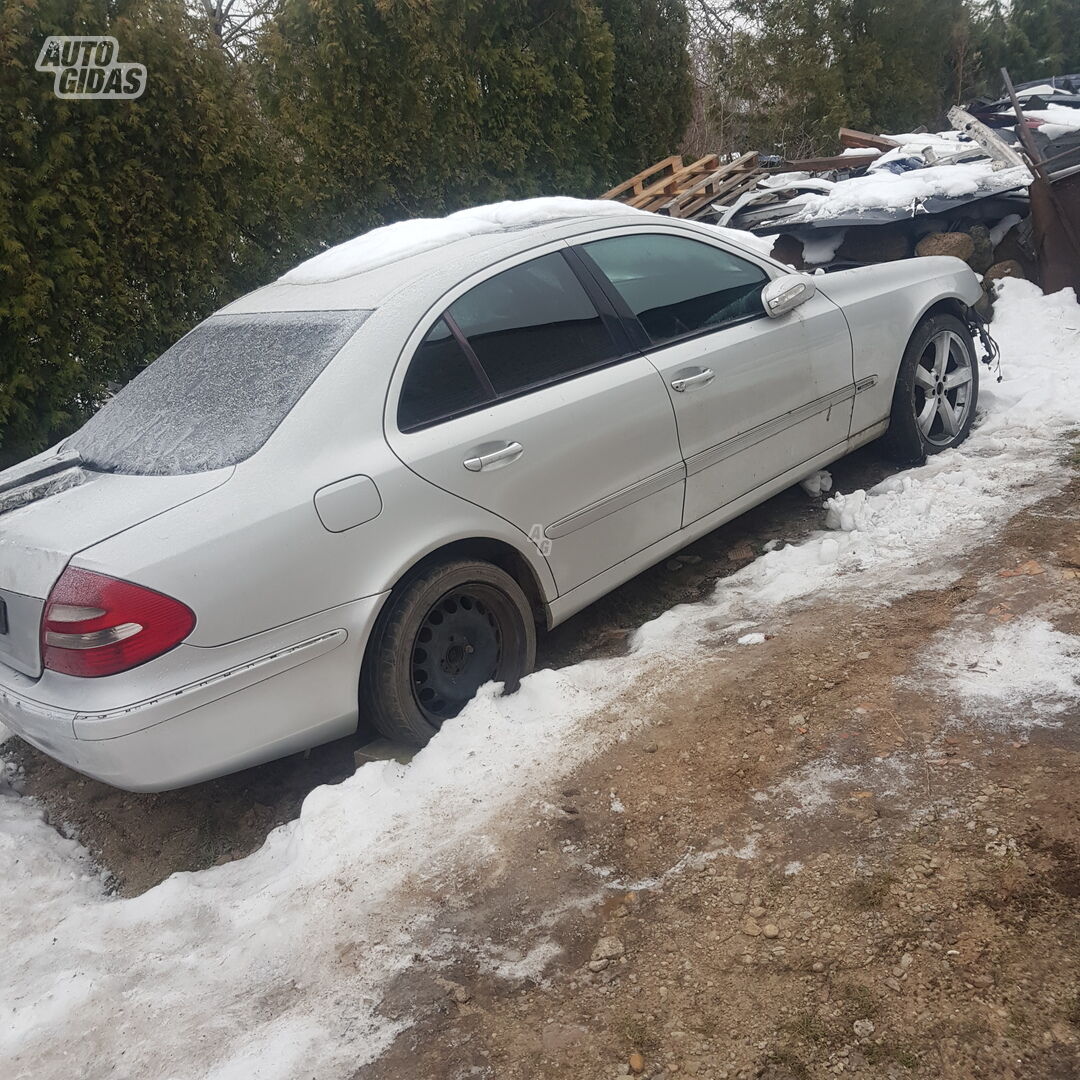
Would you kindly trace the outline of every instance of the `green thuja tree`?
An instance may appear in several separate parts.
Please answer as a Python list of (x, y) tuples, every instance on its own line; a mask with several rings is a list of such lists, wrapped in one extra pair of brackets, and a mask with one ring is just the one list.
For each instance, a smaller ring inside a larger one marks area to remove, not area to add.
[(898, 132), (942, 121), (945, 109), (978, 82), (975, 33), (971, 26), (967, 0), (906, 0), (902, 5), (886, 0), (731, 0), (729, 28), (709, 45), (706, 68), (710, 82), (704, 106), (722, 117), (726, 148), (763, 150), (792, 158), (836, 151), (839, 126)]
[(460, 59), (461, 42), (468, 5), (387, 3), (380, 0), (287, 0), (258, 38), (256, 76), (266, 114), (287, 143), (308, 232), (331, 241), (391, 219), (438, 208), (445, 182), (467, 178), (478, 144), (474, 113), (480, 90)]
[(1006, 17), (1010, 33), (1002, 60), (1009, 70), (1014, 82), (1029, 81), (1055, 75), (1080, 73), (1080, 7), (1075, 0), (1013, 0)]
[(823, 0), (735, 0), (731, 5), (731, 31), (711, 43), (708, 68), (710, 83), (707, 107), (724, 119), (714, 124), (725, 144), (716, 149), (740, 151), (757, 150), (795, 158), (821, 152), (835, 144), (836, 130), (842, 123), (857, 127), (868, 119), (847, 97), (844, 71), (838, 59), (841, 32), (835, 2)]
[(305, 200), (305, 231), (313, 242), (334, 241), (392, 219), (447, 211), (490, 199), (546, 193), (583, 194), (596, 191), (611, 175), (612, 101), (612, 37), (597, 7), (585, 0), (436, 0), (421, 5), (394, 0), (287, 0), (259, 39), (258, 81), (266, 112), (288, 143)]
[(469, 68), (481, 89), (477, 115), (481, 144), (473, 190), (484, 197), (595, 194), (607, 186), (613, 174), (611, 151), (615, 130), (613, 106), (613, 38), (599, 8), (589, 0), (493, 0), (473, 6), (468, 19), (465, 55)]
[(613, 39), (614, 52), (612, 109), (613, 113), (612, 165), (620, 179), (677, 150), (690, 118), (692, 87), (688, 47), (689, 21), (685, 0), (600, 0), (600, 7)]
[[(204, 315), (264, 279), (283, 251), (282, 196), (272, 136), (261, 120), (243, 72), (233, 67), (177, 0), (9, 0), (0, 10), (0, 358), (0, 461), (16, 460), (68, 432), (96, 405), (107, 382), (125, 380)], [(53, 76), (33, 69), (44, 38), (50, 34), (114, 35), (119, 41), (119, 60), (146, 64), (147, 88), (138, 100), (62, 100), (53, 95)]]
[(876, 0), (834, 0), (835, 58), (842, 72), (845, 100), (862, 122), (878, 130), (899, 132), (912, 130), (919, 126), (944, 123), (944, 113), (953, 93), (955, 44), (967, 21), (966, 0), (906, 0), (901, 4)]

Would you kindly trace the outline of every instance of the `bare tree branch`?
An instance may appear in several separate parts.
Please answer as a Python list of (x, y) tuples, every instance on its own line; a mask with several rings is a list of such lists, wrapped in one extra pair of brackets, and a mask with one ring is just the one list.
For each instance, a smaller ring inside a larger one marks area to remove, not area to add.
[(226, 53), (234, 60), (242, 58), (251, 45), (254, 33), (266, 22), (278, 13), (285, 0), (201, 0), (201, 14), (205, 19), (211, 34), (217, 37)]

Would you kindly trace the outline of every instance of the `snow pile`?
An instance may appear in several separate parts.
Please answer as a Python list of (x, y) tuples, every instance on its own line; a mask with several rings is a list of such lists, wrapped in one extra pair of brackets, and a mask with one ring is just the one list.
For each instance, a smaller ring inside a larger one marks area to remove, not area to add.
[(826, 470), (820, 470), (800, 482), (800, 486), (807, 495), (813, 498), (819, 497), (832, 489), (833, 483), (831, 473)]
[(1003, 729), (1028, 729), (1039, 726), (1057, 726), (1061, 712), (1080, 706), (1080, 638), (1057, 631), (1047, 622), (1030, 616), (987, 629), (982, 616), (968, 629), (939, 636), (919, 676), (920, 685), (928, 684), (960, 701), (967, 712), (985, 724)]
[(846, 233), (846, 229), (831, 230), (821, 229), (815, 231), (815, 235), (803, 238), (803, 261), (810, 266), (824, 265), (832, 262), (843, 243)]
[(277, 280), (282, 284), (312, 284), (326, 282), (367, 271), (474, 236), (491, 234), (584, 216), (608, 214), (624, 215), (644, 213), (619, 202), (608, 200), (584, 200), (562, 197), (550, 197), (515, 201), (506, 201), (462, 210), (441, 218), (420, 218), (401, 221), (377, 228), (326, 250), (302, 263)]
[(624, 689), (637, 665), (627, 660), (618, 665), (583, 664), (567, 672), (540, 671), (512, 698), (502, 699), (490, 687), (408, 767), (392, 762), (369, 763), (341, 785), (316, 789), (304, 802), (300, 819), (272, 833), (264, 847), (247, 859), (193, 874), (178, 874), (137, 899), (116, 900), (88, 873), (86, 854), (43, 824), (35, 804), (10, 792), (0, 792), (0, 1053), (8, 1077), (84, 1076), (227, 1078), (347, 1077), (382, 1050), (402, 1026), (376, 1015), (382, 990), (424, 945), (424, 901), (450, 892), (454, 867), (477, 858), (487, 832), (502, 824), (514, 804), (530, 804), (554, 773), (570, 768), (610, 735), (601, 722), (584, 723)]
[[(410, 1020), (399, 1005), (388, 1018), (378, 1008), (394, 977), (436, 948), (438, 900), (455, 890), (455, 875), (497, 849), (500, 836), (524, 822), (561, 776), (650, 716), (652, 703), (685, 676), (680, 662), (737, 649), (730, 628), (825, 591), (878, 603), (953, 573), (948, 562), (1025, 504), (1053, 490), (1060, 476), (1047, 466), (1061, 453), (1063, 432), (1080, 422), (1079, 311), (1070, 293), (1045, 299), (1025, 281), (1006, 281), (996, 331), (1003, 347), (1005, 382), (984, 381), (983, 414), (967, 445), (872, 490), (834, 497), (829, 504), (839, 530), (770, 552), (718, 585), (710, 601), (675, 608), (639, 630), (627, 656), (532, 675), (506, 700), (489, 687), (410, 764), (369, 763), (343, 783), (311, 792), (298, 819), (274, 831), (261, 850), (243, 860), (194, 874), (178, 874), (136, 899), (117, 900), (91, 870), (85, 852), (44, 825), (37, 807), (5, 784), (0, 790), (0, 1051), (6, 1077), (41, 1079), (107, 1075), (119, 1080), (348, 1078), (379, 1054)], [(800, 808), (812, 803), (816, 784), (844, 780), (820, 775), (789, 795)], [(531, 975), (552, 956), (544, 949), (521, 960)]]

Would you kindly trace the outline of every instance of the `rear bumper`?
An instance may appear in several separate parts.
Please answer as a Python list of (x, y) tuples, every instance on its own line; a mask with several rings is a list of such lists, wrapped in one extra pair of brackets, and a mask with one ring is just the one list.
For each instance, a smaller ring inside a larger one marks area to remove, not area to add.
[[(72, 692), (89, 681), (64, 679), (49, 698), (38, 689), (18, 685), (21, 680), (0, 677), (0, 722), (51, 757), (87, 775), (117, 787), (135, 791), (159, 791), (179, 787), (255, 765), (346, 735), (356, 728), (358, 679), (366, 639), (384, 596), (366, 598), (278, 630), (218, 648), (179, 647), (182, 663), (170, 662), (169, 671), (184, 670), (190, 678), (176, 686), (175, 680), (148, 696), (145, 674), (137, 682), (143, 695), (130, 704), (92, 711), (71, 700)], [(292, 631), (292, 641), (282, 641), (282, 630)]]

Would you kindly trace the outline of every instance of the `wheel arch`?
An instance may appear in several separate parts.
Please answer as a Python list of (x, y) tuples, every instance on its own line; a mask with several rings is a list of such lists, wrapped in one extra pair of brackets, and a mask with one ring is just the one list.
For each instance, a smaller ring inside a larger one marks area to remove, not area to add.
[(527, 557), (507, 541), (490, 537), (474, 536), (454, 540), (441, 545), (418, 559), (402, 572), (391, 588), (391, 594), (414, 576), (435, 564), (463, 558), (475, 558), (498, 566), (513, 577), (525, 593), (537, 623), (549, 628), (551, 619), (549, 603), (538, 575)]
[(519, 584), (532, 611), (535, 622), (546, 627), (551, 625), (550, 608), (539, 577), (527, 556), (506, 541), (490, 537), (470, 536), (447, 542), (417, 558), (402, 572), (386, 594), (376, 621), (364, 644), (358, 679), (358, 730), (372, 736), (378, 735), (378, 728), (365, 713), (365, 690), (370, 691), (375, 678), (372, 653), (378, 633), (378, 626), (392, 611), (395, 598), (416, 577), (434, 566), (463, 559), (473, 559), (490, 563), (506, 572)]
[(938, 298), (928, 305), (919, 315), (912, 328), (912, 335), (922, 323), (938, 314), (946, 314), (955, 316), (967, 325), (970, 321), (968, 316), (969, 306), (964, 300), (954, 295)]

